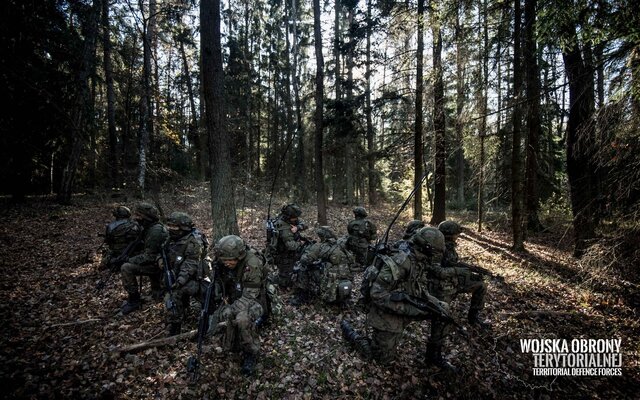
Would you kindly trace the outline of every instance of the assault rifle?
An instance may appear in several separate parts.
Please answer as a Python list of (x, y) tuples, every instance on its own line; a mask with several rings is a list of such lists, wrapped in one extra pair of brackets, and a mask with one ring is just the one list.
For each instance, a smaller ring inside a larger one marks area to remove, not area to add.
[(464, 262), (459, 261), (457, 264), (458, 267), (464, 268), (469, 270), (470, 271), (481, 275), (490, 277), (491, 279), (495, 279), (499, 280), (504, 281), (504, 278), (502, 276), (495, 274), (489, 270), (482, 267)]
[(216, 303), (213, 297), (218, 268), (219, 268), (217, 264), (213, 266), (213, 274), (212, 279), (207, 288), (198, 323), (197, 344), (197, 354), (194, 356), (190, 356), (187, 362), (187, 370), (191, 375), (191, 381), (195, 383), (197, 381), (200, 365), (200, 360), (204, 338), (209, 329), (209, 317), (211, 308), (216, 309)]
[(166, 301), (166, 305), (167, 309), (171, 311), (174, 316), (178, 312), (173, 298), (172, 292), (172, 288), (175, 282), (173, 274), (171, 270), (166, 252), (164, 245), (161, 250), (163, 265), (163, 271), (165, 282), (166, 287), (169, 295)]
[(405, 292), (393, 292), (390, 300), (398, 302), (404, 302), (411, 305), (435, 318), (447, 323), (450, 323), (460, 328), (462, 328), (460, 324), (457, 323), (449, 313), (436, 302), (434, 302), (427, 298), (422, 298), (404, 293)]
[(111, 277), (114, 273), (120, 271), (121, 266), (127, 261), (131, 252), (142, 240), (143, 232), (141, 232), (135, 240), (127, 245), (127, 246), (117, 258), (112, 261), (110, 261), (108, 266), (110, 270), (109, 274), (103, 279), (96, 284), (96, 290), (99, 291), (103, 289), (106, 285), (106, 283)]

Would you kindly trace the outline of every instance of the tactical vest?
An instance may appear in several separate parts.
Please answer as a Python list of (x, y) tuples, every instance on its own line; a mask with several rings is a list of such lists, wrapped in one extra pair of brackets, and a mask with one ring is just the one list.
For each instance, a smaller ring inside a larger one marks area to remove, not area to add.
[(130, 243), (137, 239), (142, 229), (138, 223), (129, 219), (122, 219), (111, 222), (106, 228), (105, 241), (113, 254), (121, 253), (128, 245)]

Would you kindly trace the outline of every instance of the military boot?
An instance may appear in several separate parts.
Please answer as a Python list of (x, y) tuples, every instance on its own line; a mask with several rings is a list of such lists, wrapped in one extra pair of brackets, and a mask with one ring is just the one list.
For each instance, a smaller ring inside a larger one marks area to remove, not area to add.
[(469, 312), (468, 316), (468, 320), (471, 325), (476, 326), (482, 329), (490, 329), (492, 324), (488, 321), (479, 316), (479, 310), (475, 309), (470, 309)]
[(242, 374), (246, 376), (250, 376), (253, 375), (255, 369), (256, 363), (256, 355), (251, 353), (245, 352), (244, 355), (242, 364), (241, 369)]
[(457, 368), (443, 358), (442, 353), (442, 345), (436, 345), (432, 343), (428, 343), (426, 353), (426, 362), (435, 366), (441, 369), (455, 374), (458, 372)]
[(140, 294), (137, 292), (133, 293), (129, 293), (129, 297), (127, 303), (122, 307), (121, 311), (123, 315), (126, 315), (136, 310), (137, 310), (141, 307), (141, 303)]
[(181, 333), (181, 323), (170, 323), (167, 327), (167, 337), (169, 337), (177, 335)]

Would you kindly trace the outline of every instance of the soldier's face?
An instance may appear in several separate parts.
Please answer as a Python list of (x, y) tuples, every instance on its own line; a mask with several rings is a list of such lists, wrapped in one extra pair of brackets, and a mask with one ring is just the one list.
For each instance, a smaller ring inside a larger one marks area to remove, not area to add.
[(290, 224), (293, 225), (297, 225), (298, 223), (298, 217), (290, 217), (289, 220)]
[(237, 265), (239, 260), (237, 259), (227, 259), (222, 261), (226, 268), (232, 269), (233, 271)]
[(455, 234), (455, 235), (450, 236), (450, 240), (454, 243), (456, 243), (459, 236), (459, 234)]

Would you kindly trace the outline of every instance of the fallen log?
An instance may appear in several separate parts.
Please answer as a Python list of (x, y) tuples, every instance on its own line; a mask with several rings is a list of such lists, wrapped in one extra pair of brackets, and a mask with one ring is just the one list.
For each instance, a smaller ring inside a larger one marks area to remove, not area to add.
[(197, 330), (191, 330), (191, 331), (180, 334), (173, 336), (161, 338), (143, 342), (125, 346), (115, 348), (111, 350), (112, 352), (123, 353), (135, 352), (155, 347), (160, 347), (168, 345), (174, 345), (179, 341), (191, 339), (197, 335)]

